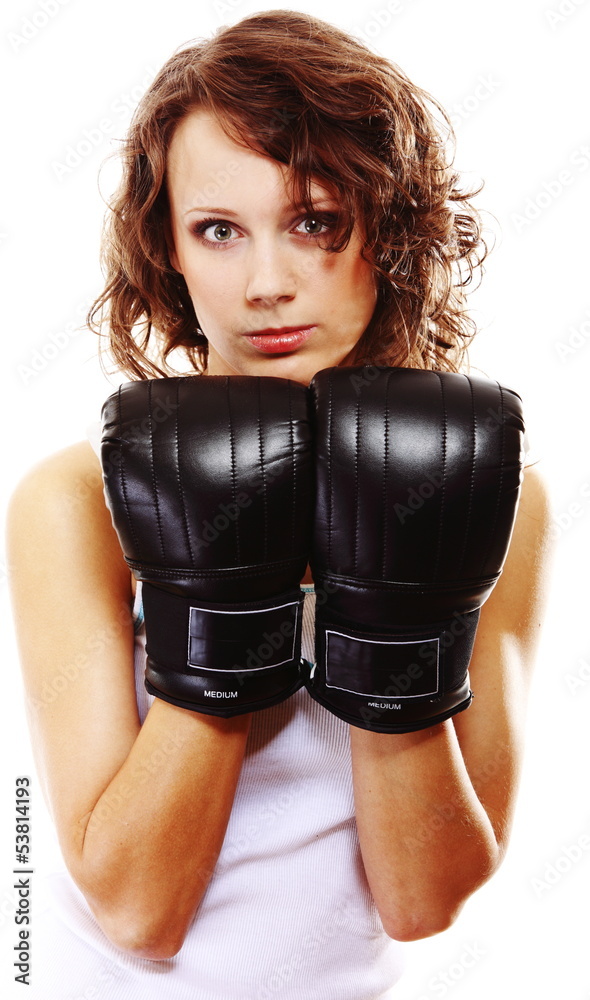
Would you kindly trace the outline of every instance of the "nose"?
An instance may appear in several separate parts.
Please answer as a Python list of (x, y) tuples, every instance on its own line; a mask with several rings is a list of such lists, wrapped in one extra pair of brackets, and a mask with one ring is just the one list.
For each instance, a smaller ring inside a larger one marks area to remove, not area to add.
[(267, 306), (294, 298), (297, 288), (297, 275), (292, 257), (287, 248), (279, 245), (281, 241), (268, 238), (256, 244), (254, 240), (248, 253), (246, 296), (250, 302)]

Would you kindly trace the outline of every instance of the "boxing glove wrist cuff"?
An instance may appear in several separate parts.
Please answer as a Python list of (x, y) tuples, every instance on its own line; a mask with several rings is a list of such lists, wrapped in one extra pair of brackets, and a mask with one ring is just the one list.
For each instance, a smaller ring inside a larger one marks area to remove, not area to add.
[(242, 602), (245, 585), (251, 594), (268, 594), (270, 588), (281, 593), (292, 590), (292, 580), (301, 578), (307, 564), (307, 557), (299, 555), (256, 566), (249, 565), (241, 566), (184, 569), (176, 567), (161, 567), (126, 558), (126, 562), (137, 580), (158, 585), (163, 592), (179, 594), (193, 599), (196, 592), (207, 592), (214, 587), (219, 607)]
[(387, 630), (352, 628), (342, 623), (333, 615), (328, 621), (320, 611), (316, 619), (316, 643), (317, 663), (306, 677), (306, 686), (313, 697), (336, 715), (352, 725), (378, 732), (406, 732), (432, 725), (468, 707), (471, 701), (468, 670), (479, 614), (478, 609), (426, 627), (387, 628)]
[(299, 669), (303, 594), (299, 589), (269, 599), (230, 605), (209, 602), (168, 592), (144, 582), (143, 595), (146, 630), (146, 687), (150, 693), (170, 702), (196, 711), (229, 717), (277, 704), (298, 689), (302, 683)]

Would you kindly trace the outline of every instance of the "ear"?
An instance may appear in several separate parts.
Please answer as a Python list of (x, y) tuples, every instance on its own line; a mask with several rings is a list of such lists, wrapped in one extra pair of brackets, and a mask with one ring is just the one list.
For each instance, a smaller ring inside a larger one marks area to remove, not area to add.
[(179, 263), (175, 247), (169, 216), (166, 216), (164, 223), (164, 233), (170, 261), (171, 265), (177, 272), (181, 274), (183, 273)]

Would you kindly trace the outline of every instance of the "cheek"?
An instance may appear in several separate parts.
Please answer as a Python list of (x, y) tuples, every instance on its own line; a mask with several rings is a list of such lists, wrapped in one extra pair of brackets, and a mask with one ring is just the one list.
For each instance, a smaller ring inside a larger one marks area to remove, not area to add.
[(186, 259), (183, 271), (189, 292), (194, 305), (199, 304), (202, 310), (214, 313), (222, 313), (235, 292), (237, 287), (237, 279), (227, 262), (212, 260), (210, 254), (205, 257), (195, 255), (191, 258)]
[(371, 266), (360, 254), (360, 243), (353, 239), (346, 249), (340, 253), (328, 255), (326, 262), (329, 269), (333, 271), (333, 281), (346, 293), (347, 291), (354, 295), (371, 298), (376, 296), (376, 281)]
[(347, 299), (349, 306), (353, 304), (356, 314), (368, 322), (374, 310), (377, 300), (377, 285), (374, 274), (370, 266), (361, 258), (349, 260), (347, 270), (343, 275), (342, 290), (342, 300)]

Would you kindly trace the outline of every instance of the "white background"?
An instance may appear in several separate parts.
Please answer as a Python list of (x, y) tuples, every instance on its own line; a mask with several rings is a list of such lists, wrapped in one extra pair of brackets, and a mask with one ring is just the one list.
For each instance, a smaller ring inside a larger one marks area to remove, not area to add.
[[(456, 164), (469, 182), (483, 177), (487, 184), (477, 201), (497, 239), (482, 286), (471, 298), (482, 331), (471, 352), (473, 365), (522, 392), (533, 443), (541, 454), (554, 505), (556, 542), (551, 596), (530, 705), (526, 760), (511, 847), (501, 871), (469, 901), (451, 931), (407, 947), (409, 972), (394, 993), (397, 1000), (424, 1000), (450, 994), (453, 1000), (590, 999), (588, 958), (590, 849), (568, 850), (580, 840), (590, 846), (590, 813), (587, 796), (590, 755), (590, 611), (586, 569), (590, 537), (590, 478), (587, 387), (590, 373), (589, 208), (590, 146), (588, 45), (590, 33), (590, 0), (483, 0), (377, 0), (367, 5), (347, 0), (314, 0), (313, 6), (285, 3), (281, 6), (307, 11), (345, 28), (400, 65), (414, 81), (436, 96), (453, 115), (458, 141)], [(167, 1), (156, 6), (141, 0), (16, 0), (3, 6), (1, 28), (3, 170), (0, 251), (4, 287), (2, 317), (2, 502), (33, 462), (83, 437), (112, 386), (99, 371), (94, 334), (72, 331), (101, 287), (98, 253), (103, 204), (98, 184), (99, 166), (122, 137), (133, 106), (157, 70), (180, 44), (279, 3)], [(1, 605), (4, 643), (0, 712), (2, 776), (0, 787), (0, 986), (5, 997), (21, 995), (12, 978), (14, 896), (12, 889), (14, 778), (33, 772), (2, 559)], [(38, 783), (34, 778), (34, 862), (42, 862), (48, 824)], [(100, 180), (103, 195), (111, 193), (117, 171), (105, 165)]]

